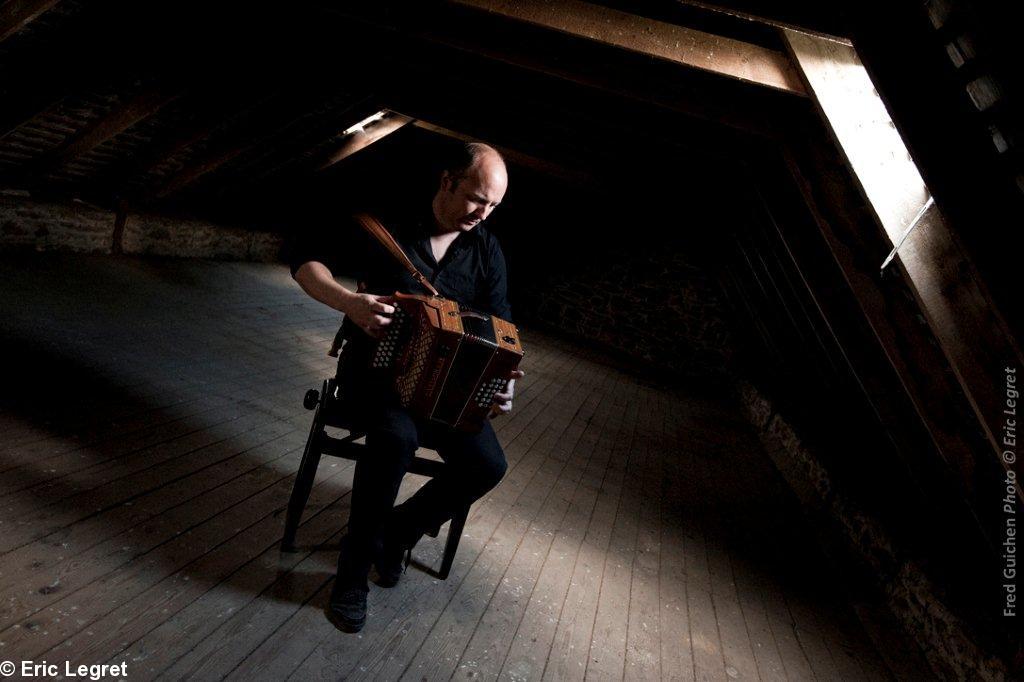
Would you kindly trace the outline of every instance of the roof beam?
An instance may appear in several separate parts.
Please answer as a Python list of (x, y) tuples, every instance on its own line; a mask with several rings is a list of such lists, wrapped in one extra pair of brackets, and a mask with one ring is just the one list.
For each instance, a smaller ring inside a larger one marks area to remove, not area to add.
[(845, 22), (838, 11), (830, 3), (806, 3), (802, 5), (798, 2), (773, 2), (770, 7), (759, 0), (714, 0), (707, 2), (700, 0), (675, 0), (679, 4), (693, 7), (706, 12), (730, 16), (742, 21), (778, 28), (792, 29), (821, 36), (832, 40), (851, 44), (846, 36), (849, 32)]
[[(535, 156), (518, 151), (514, 149), (498, 145), (492, 145), (508, 160), (523, 167), (579, 185), (587, 185), (591, 180), (590, 174), (581, 170), (567, 168), (563, 165), (550, 162)], [(413, 121), (414, 126), (434, 133), (465, 142), (481, 142), (483, 141), (465, 134), (421, 120)]]
[(60, 0), (8, 0), (0, 6), (0, 43), (16, 33), (55, 5)]
[(264, 182), (277, 181), (287, 169), (302, 174), (308, 171), (315, 171), (316, 167), (325, 157), (325, 150), (336, 147), (341, 134), (352, 119), (362, 119), (384, 108), (376, 96), (370, 94), (352, 98), (342, 106), (330, 111), (307, 126), (303, 126), (300, 133), (276, 147), (256, 156), (248, 166), (250, 170), (255, 168), (255, 172), (236, 177), (219, 190), (220, 196), (250, 188)]
[(224, 139), (214, 143), (210, 149), (180, 170), (160, 187), (151, 193), (152, 198), (165, 198), (192, 184), (200, 178), (220, 168), (250, 150), (264, 144), (281, 130), (305, 115), (306, 111), (317, 103), (317, 94), (311, 91), (309, 83), (295, 83), (291, 89), (278, 95), (274, 104), (266, 110), (256, 110), (248, 120), (241, 121), (225, 134)]
[(207, 155), (198, 161), (187, 166), (176, 174), (158, 190), (154, 194), (155, 198), (164, 198), (179, 191), (197, 180), (201, 177), (219, 168), (241, 154), (254, 143), (246, 141), (223, 148)]
[[(982, 279), (940, 211), (935, 207), (925, 212), (923, 221), (901, 247), (898, 260), (927, 322), (956, 375), (997, 458), (1005, 467), (1010, 465), (1002, 459), (1002, 390), (991, 374), (1008, 363), (1024, 364), (1021, 349), (989, 296)], [(856, 179), (867, 203), (891, 244), (897, 243), (903, 230), (931, 195), (852, 47), (786, 29), (783, 35), (813, 93), (815, 104), (851, 175)], [(878, 276), (872, 273), (871, 284), (877, 286)], [(890, 341), (885, 350), (895, 353)], [(1024, 489), (1017, 493), (1024, 500)]]
[(380, 120), (371, 123), (364, 127), (360, 126), (345, 138), (343, 143), (327, 155), (324, 161), (318, 165), (317, 170), (322, 171), (333, 166), (361, 150), (371, 145), (412, 122), (412, 118), (399, 114), (391, 113)]
[(669, 61), (655, 61), (639, 53), (616, 49), (589, 40), (567, 51), (563, 35), (455, 4), (440, 4), (420, 14), (388, 13), (365, 5), (358, 8), (322, 7), (324, 15), (340, 17), (353, 36), (347, 48), (373, 51), (379, 58), (378, 63), (399, 65), (398, 75), (439, 63), (445, 73), (472, 70), (491, 84), (496, 73), (527, 89), (523, 96), (537, 101), (562, 100), (570, 95), (608, 103), (609, 94), (628, 108), (639, 106), (658, 118), (675, 119), (675, 114), (683, 114), (705, 130), (687, 129), (700, 144), (711, 144), (712, 140), (750, 143), (754, 136), (763, 140), (778, 140), (786, 127), (781, 124), (806, 107), (806, 99), (773, 88), (757, 87), (697, 69), (678, 69)]
[(533, 73), (519, 79), (505, 67), (448, 69), (449, 73), (435, 75), (453, 60), (439, 54), (434, 61), (421, 49), (419, 65), (404, 66), (396, 73), (381, 71), (381, 97), (388, 108), (461, 134), (512, 148), (530, 156), (554, 161), (564, 169), (585, 169), (591, 177), (598, 177), (597, 165), (608, 172), (622, 166), (626, 158), (637, 160), (658, 149), (659, 153), (684, 155), (709, 170), (733, 168), (739, 153), (749, 154), (761, 148), (758, 139), (745, 138), (741, 147), (730, 134), (696, 121), (692, 126), (680, 125), (676, 113), (651, 109), (601, 93), (553, 82), (539, 82)]
[(269, 158), (275, 165), (283, 158), (290, 160), (308, 150), (307, 145), (330, 147), (352, 119), (362, 120), (383, 108), (372, 95), (357, 97), (348, 92), (339, 92), (325, 98), (319, 106), (307, 112), (306, 116), (295, 120), (271, 140), (271, 144), (266, 145), (257, 152), (249, 155), (245, 163), (238, 168), (237, 177), (227, 185), (251, 182), (252, 170), (267, 171), (265, 164)]
[(186, 149), (211, 136), (219, 129), (272, 99), (274, 93), (264, 93), (257, 95), (246, 93), (238, 94), (239, 99), (230, 103), (220, 103), (189, 124), (174, 131), (172, 135), (157, 142), (138, 156), (138, 160), (118, 178), (121, 183), (133, 178), (141, 178)]
[(643, 54), (661, 60), (706, 71), (745, 82), (799, 95), (806, 95), (805, 87), (787, 55), (782, 52), (747, 43), (577, 0), (563, 0), (553, 3), (537, 0), (449, 0), (454, 4), (478, 9), (513, 20), (556, 31), (575, 37)]
[[(72, 93), (89, 91), (98, 86), (108, 86), (112, 81), (129, 82), (161, 72), (160, 58), (172, 53), (171, 36), (176, 39), (181, 35), (168, 29), (172, 16), (158, 3), (132, 3), (127, 0), (108, 0), (85, 12), (58, 32), (49, 49), (35, 49), (8, 70), (0, 86), (4, 103), (0, 110), (0, 140), (22, 125), (43, 113)], [(181, 60), (177, 60), (174, 69), (178, 70)], [(125, 59), (126, 54), (132, 55), (132, 59)]]
[(41, 175), (62, 165), (92, 150), (160, 110), (164, 106), (178, 97), (180, 92), (168, 90), (165, 86), (158, 86), (139, 93), (123, 103), (69, 139), (55, 150), (33, 164), (32, 174)]

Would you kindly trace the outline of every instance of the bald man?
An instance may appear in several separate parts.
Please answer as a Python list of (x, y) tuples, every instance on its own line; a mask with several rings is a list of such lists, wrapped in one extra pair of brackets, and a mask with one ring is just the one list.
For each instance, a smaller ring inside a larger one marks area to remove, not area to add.
[[(381, 248), (367, 247), (356, 265), (360, 291), (352, 291), (334, 280), (330, 257), (335, 250), (322, 244), (300, 246), (292, 261), (293, 277), (310, 296), (345, 314), (347, 342), (339, 369), (339, 381), (356, 419), (367, 434), (368, 453), (357, 462), (348, 527), (327, 612), (332, 622), (345, 632), (358, 632), (365, 623), (369, 571), (376, 564), (378, 586), (393, 587), (402, 576), (402, 556), (428, 531), (437, 529), (460, 509), (480, 498), (500, 481), (507, 468), (505, 457), (489, 422), (479, 434), (467, 434), (436, 423), (421, 422), (400, 406), (389, 386), (369, 368), (373, 342), (391, 322), (393, 292), (429, 293)], [(419, 219), (388, 225), (407, 256), (442, 295), (477, 310), (510, 320), (505, 260), (498, 242), (482, 223), (503, 200), (509, 179), (501, 154), (487, 145), (471, 143), (462, 146), (442, 174), (430, 207)], [(435, 449), (446, 462), (445, 473), (432, 479), (403, 504), (394, 506), (399, 486), (420, 443)], [(516, 371), (505, 392), (496, 395), (494, 413), (503, 414), (511, 411)]]

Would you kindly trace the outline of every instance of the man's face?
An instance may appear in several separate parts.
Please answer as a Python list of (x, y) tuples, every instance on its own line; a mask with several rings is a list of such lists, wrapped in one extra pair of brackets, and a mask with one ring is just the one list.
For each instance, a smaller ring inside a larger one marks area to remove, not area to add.
[(502, 200), (507, 186), (507, 178), (503, 165), (479, 163), (469, 169), (461, 179), (452, 178), (447, 172), (443, 174), (438, 194), (438, 220), (445, 231), (469, 231), (489, 216)]

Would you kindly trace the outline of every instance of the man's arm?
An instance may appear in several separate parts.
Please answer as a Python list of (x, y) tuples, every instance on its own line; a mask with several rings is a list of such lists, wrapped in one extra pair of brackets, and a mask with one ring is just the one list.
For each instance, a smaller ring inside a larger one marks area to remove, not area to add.
[(497, 240), (494, 236), (490, 234), (489, 243), (489, 259), (487, 277), (488, 307), (491, 314), (510, 322), (512, 313), (507, 294), (507, 269), (505, 257)]
[(391, 323), (390, 316), (394, 311), (393, 298), (388, 296), (380, 296), (352, 291), (337, 282), (329, 268), (319, 261), (307, 261), (295, 270), (293, 277), (305, 292), (316, 300), (343, 313), (370, 336), (379, 337), (384, 327)]

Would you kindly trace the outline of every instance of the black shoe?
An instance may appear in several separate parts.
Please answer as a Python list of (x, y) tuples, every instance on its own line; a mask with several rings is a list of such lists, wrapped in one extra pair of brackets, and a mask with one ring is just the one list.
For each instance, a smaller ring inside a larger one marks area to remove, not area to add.
[[(381, 587), (388, 588), (396, 586), (411, 561), (411, 550), (403, 549), (401, 545), (387, 542), (386, 541), (375, 563), (377, 574), (376, 584)], [(402, 554), (407, 555), (403, 566)]]
[(339, 591), (333, 588), (326, 610), (326, 614), (329, 621), (342, 631), (349, 633), (359, 632), (365, 624), (367, 608), (367, 591), (357, 588), (353, 588)]

